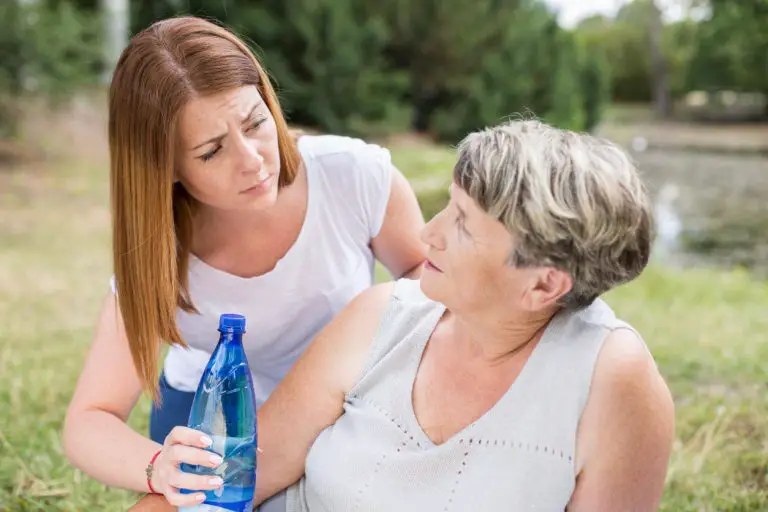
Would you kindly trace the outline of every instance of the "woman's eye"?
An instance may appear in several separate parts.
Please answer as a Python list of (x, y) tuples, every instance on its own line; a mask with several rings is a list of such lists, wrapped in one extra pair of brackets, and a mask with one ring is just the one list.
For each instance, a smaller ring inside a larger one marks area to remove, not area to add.
[(213, 158), (216, 154), (220, 150), (221, 146), (219, 146), (214, 149), (200, 156), (200, 159), (204, 162), (206, 162)]
[(249, 128), (248, 126), (248, 131), (257, 130), (266, 120), (266, 118), (262, 118), (258, 120), (257, 120), (250, 124)]
[(462, 233), (467, 234), (468, 234), (468, 232), (465, 226), (463, 217), (459, 216), (457, 216), (455, 220), (455, 223), (458, 228)]
[[(208, 162), (210, 160), (218, 153), (222, 146), (218, 146), (212, 150), (200, 156), (199, 159), (204, 162)], [(246, 132), (250, 132), (258, 129), (267, 119), (265, 116), (249, 124), (248, 129), (247, 127)]]

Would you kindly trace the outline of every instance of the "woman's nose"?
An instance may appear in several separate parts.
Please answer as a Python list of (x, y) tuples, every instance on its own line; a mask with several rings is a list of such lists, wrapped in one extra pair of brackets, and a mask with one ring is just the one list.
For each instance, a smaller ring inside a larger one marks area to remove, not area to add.
[(437, 214), (422, 228), (421, 235), (421, 240), (426, 244), (438, 250), (445, 250), (445, 238), (442, 232), (443, 210)]
[(242, 172), (247, 173), (256, 173), (260, 172), (263, 166), (264, 159), (258, 150), (258, 144), (250, 139), (245, 138), (238, 143), (239, 159), (239, 166)]

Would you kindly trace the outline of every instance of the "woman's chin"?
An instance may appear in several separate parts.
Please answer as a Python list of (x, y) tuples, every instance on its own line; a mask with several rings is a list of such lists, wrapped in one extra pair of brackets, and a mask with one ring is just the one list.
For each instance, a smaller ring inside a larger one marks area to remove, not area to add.
[(240, 202), (245, 210), (254, 211), (265, 210), (270, 208), (276, 204), (278, 196), (278, 189), (276, 185), (258, 192), (250, 191), (240, 194)]
[(441, 298), (445, 295), (442, 292), (443, 286), (437, 281), (442, 280), (442, 274), (434, 275), (435, 273), (425, 269), (421, 274), (420, 279), (420, 287), (425, 296), (431, 300), (438, 302), (442, 302)]

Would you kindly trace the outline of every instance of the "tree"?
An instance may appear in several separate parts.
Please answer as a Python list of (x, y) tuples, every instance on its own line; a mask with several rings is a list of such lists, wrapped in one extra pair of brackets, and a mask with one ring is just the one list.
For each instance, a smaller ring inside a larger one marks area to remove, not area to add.
[(495, 11), (495, 16), (504, 21), (503, 26), (487, 44), (475, 49), (473, 61), (478, 70), (465, 74), (448, 69), (441, 71), (451, 76), (441, 90), (443, 97), (431, 114), (429, 123), (430, 131), (442, 139), (453, 142), (470, 132), (490, 125), (494, 125), (519, 114), (538, 117), (563, 126), (579, 121), (580, 111), (571, 118), (566, 112), (580, 100), (573, 98), (574, 89), (569, 89), (569, 84), (573, 84), (578, 94), (578, 74), (570, 75), (566, 69), (570, 64), (567, 57), (562, 55), (564, 33), (557, 24), (555, 17), (541, 5), (533, 4)]
[[(697, 48), (691, 64), (689, 84), (693, 87), (711, 89), (721, 89), (725, 88), (739, 91), (760, 92), (768, 95), (768, 0), (741, 0), (737, 2), (722, 0), (708, 0), (712, 16), (700, 23), (697, 32)], [(768, 107), (764, 115), (768, 116)]]
[(0, 2), (0, 53), (3, 57), (3, 66), (0, 71), (0, 137), (12, 137), (17, 134), (20, 100), (27, 94), (38, 94), (53, 100), (63, 99), (78, 86), (93, 81), (99, 68), (101, 57), (99, 53), (100, 40), (98, 20), (94, 16), (80, 11), (69, 2), (56, 2), (52, 7), (43, 2), (18, 2)]
[(650, 0), (648, 8), (649, 12), (649, 38), (652, 67), (652, 88), (656, 115), (661, 118), (668, 118), (671, 114), (671, 106), (669, 76), (668, 65), (662, 47), (663, 27), (662, 12), (657, 6), (655, 0)]
[(474, 0), (470, 2), (463, 0), (396, 0), (381, 2), (368, 0), (368, 12), (383, 18), (392, 33), (386, 48), (387, 57), (394, 67), (406, 71), (409, 78), (409, 87), (404, 99), (410, 103), (414, 109), (413, 128), (420, 131), (429, 129), (438, 110), (454, 98), (453, 91), (466, 89), (473, 76), (483, 72), (485, 59), (494, 59), (493, 52), (504, 53), (503, 45), (508, 31), (516, 30), (521, 25), (513, 18), (517, 14), (525, 17), (524, 9), (528, 2), (521, 0)]
[(129, 4), (128, 0), (101, 0), (102, 18), (104, 21), (104, 38), (106, 43), (104, 46), (105, 51), (104, 58), (105, 63), (103, 76), (103, 80), (106, 82), (110, 80), (114, 68), (123, 50), (127, 44), (127, 40), (129, 35)]
[(612, 81), (610, 67), (604, 48), (594, 47), (580, 41), (580, 51), (583, 60), (580, 73), (584, 115), (583, 128), (588, 131), (592, 131), (602, 119), (606, 105), (610, 104), (611, 82)]
[(21, 70), (24, 60), (21, 29), (21, 6), (15, 2), (0, 4), (0, 55), (3, 55), (3, 65), (0, 69), (0, 139), (14, 137), (18, 129), (17, 99), (22, 93)]
[(225, 24), (247, 42), (262, 61), (276, 87), (289, 122), (333, 132), (351, 134), (370, 134), (382, 130), (400, 114), (399, 103), (407, 82), (407, 76), (388, 68), (383, 53), (389, 34), (388, 28), (380, 17), (368, 16), (364, 2), (353, 0), (264, 0), (257, 2), (242, 0), (138, 0), (134, 30), (140, 30), (154, 21), (175, 14), (186, 13), (212, 19)]
[(581, 52), (581, 47), (577, 44), (573, 35), (562, 31), (557, 39), (557, 50), (552, 81), (550, 108), (545, 115), (545, 120), (551, 124), (559, 127), (578, 131), (585, 128), (585, 107), (584, 90), (581, 75), (585, 59)]
[(680, 97), (691, 90), (690, 75), (690, 66), (697, 48), (697, 34), (699, 23), (690, 18), (667, 24), (663, 33), (662, 48), (665, 55), (669, 71), (670, 94), (673, 98)]
[(621, 9), (614, 20), (599, 16), (587, 19), (577, 26), (576, 33), (579, 40), (593, 52), (600, 48), (610, 68), (610, 96), (613, 101), (622, 102), (647, 102), (652, 100), (651, 83), (651, 62), (649, 48), (648, 15), (644, 5), (632, 2)]
[(355, 0), (296, 0), (290, 3), (279, 0), (265, 0), (256, 7), (242, 8), (240, 19), (241, 33), (256, 43), (267, 68), (278, 84), (285, 107), (293, 123), (315, 126), (330, 131), (357, 135), (384, 130), (399, 114), (398, 107), (407, 83), (406, 73), (391, 68), (385, 59), (384, 51), (391, 35), (389, 29), (381, 17), (368, 15), (365, 4)]
[(406, 70), (410, 84), (404, 99), (414, 108), (414, 130), (428, 131), (444, 140), (453, 142), (471, 131), (501, 122), (517, 114), (533, 115), (562, 126), (581, 128), (585, 125), (585, 101), (582, 88), (585, 78), (581, 50), (575, 46), (572, 36), (559, 27), (555, 17), (542, 2), (523, 0), (478, 0), (471, 2), (460, 0), (409, 2), (368, 3), (372, 12), (382, 15), (392, 30), (386, 55), (394, 68)]

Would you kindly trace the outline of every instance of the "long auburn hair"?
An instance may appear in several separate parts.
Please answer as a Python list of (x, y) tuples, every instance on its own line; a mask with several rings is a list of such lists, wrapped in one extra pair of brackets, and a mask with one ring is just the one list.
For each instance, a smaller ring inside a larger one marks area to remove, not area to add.
[(110, 174), (113, 232), (113, 260), (118, 300), (133, 361), (143, 388), (155, 401), (159, 400), (158, 378), (161, 343), (187, 346), (176, 325), (177, 308), (196, 313), (188, 292), (187, 276), (195, 201), (175, 179), (175, 156), (178, 118), (181, 110), (190, 99), (249, 85), (256, 86), (276, 122), (281, 166), (278, 187), (293, 183), (300, 164), (295, 140), (289, 131), (274, 90), (260, 62), (244, 43), (228, 30), (209, 21), (194, 17), (175, 17), (157, 22), (133, 37), (121, 55), (114, 72), (109, 95), (109, 126)]

